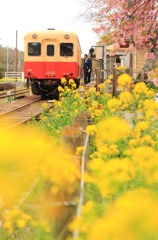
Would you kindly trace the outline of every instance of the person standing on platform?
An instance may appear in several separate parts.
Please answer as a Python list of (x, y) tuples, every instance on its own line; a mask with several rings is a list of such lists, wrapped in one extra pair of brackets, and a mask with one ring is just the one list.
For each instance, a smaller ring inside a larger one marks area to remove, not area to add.
[(92, 61), (90, 58), (89, 59), (87, 54), (84, 54), (84, 62), (83, 66), (84, 76), (84, 84), (86, 84), (90, 83), (91, 78), (92, 66)]

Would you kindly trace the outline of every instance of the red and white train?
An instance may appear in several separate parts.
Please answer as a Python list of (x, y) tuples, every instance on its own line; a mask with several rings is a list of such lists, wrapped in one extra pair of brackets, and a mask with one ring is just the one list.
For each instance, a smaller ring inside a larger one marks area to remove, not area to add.
[(72, 79), (76, 82), (78, 88), (79, 87), (81, 75), (81, 49), (79, 41), (77, 34), (73, 32), (59, 31), (53, 29), (49, 29), (45, 31), (41, 31), (29, 32), (25, 35), (24, 40), (25, 44), (24, 57), (24, 76), (27, 81), (31, 82), (31, 87), (33, 94), (37, 95), (41, 95), (42, 98), (44, 98), (48, 95), (53, 95), (58, 92), (57, 89), (60, 84), (61, 86), (61, 78), (65, 77), (67, 80)]

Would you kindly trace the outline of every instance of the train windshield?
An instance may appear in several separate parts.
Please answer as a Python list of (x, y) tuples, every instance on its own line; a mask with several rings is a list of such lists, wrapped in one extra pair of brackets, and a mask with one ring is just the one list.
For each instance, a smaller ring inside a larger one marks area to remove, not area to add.
[(32, 43), (28, 43), (28, 55), (31, 56), (40, 56), (41, 54), (41, 43), (37, 42), (30, 42)]
[(47, 45), (47, 56), (54, 56), (54, 45)]
[(60, 56), (73, 56), (73, 44), (71, 43), (61, 43), (60, 46)]

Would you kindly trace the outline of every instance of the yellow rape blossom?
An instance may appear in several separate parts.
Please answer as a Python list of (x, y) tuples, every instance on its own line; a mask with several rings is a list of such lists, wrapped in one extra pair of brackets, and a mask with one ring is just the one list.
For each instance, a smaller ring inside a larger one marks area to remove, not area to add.
[(63, 92), (64, 90), (65, 89), (60, 86), (58, 86), (58, 90), (59, 92)]
[(43, 103), (42, 106), (43, 109), (47, 109), (48, 108), (48, 104), (47, 103)]
[[(1, 191), (0, 196), (4, 204), (5, 208), (9, 207), (17, 201), (20, 197), (31, 185), (38, 173), (39, 166), (38, 164), (42, 161), (43, 163), (43, 158), (46, 158), (46, 154), (49, 150), (48, 144), (48, 140), (44, 134), (40, 133), (34, 128), (34, 130), (21, 127), (21, 128), (15, 130), (11, 132), (11, 131), (3, 133), (0, 129), (0, 137), (1, 135), (0, 142), (1, 149), (0, 166), (0, 189), (5, 189), (5, 191)], [(31, 159), (31, 165), (29, 160), (27, 159)], [(8, 145), (10, 146), (8, 152)], [(25, 150), (27, 145), (27, 151)]]
[(146, 91), (146, 96), (152, 98), (156, 97), (155, 96), (155, 91), (152, 89), (148, 89), (147, 93)]
[(158, 153), (154, 151), (155, 150), (151, 147), (147, 146), (141, 146), (143, 147), (139, 147), (135, 149), (134, 149), (132, 157), (133, 161), (133, 162), (137, 167), (137, 169), (141, 172), (142, 176), (144, 176), (145, 179), (148, 184), (153, 184), (158, 183), (158, 160), (157, 162), (158, 157)]
[(49, 113), (53, 113), (53, 109), (51, 108), (49, 111)]
[(141, 107), (142, 107), (144, 111), (151, 110), (151, 109), (154, 110), (155, 106), (155, 101), (152, 99), (147, 99), (149, 98), (145, 99), (144, 101), (141, 101)]
[(74, 83), (71, 85), (73, 89), (76, 89), (77, 86), (76, 83)]
[(26, 221), (23, 219), (18, 219), (17, 222), (17, 227), (22, 228), (24, 228), (26, 225)]
[(121, 110), (124, 110), (130, 108), (130, 107), (133, 103), (133, 101), (132, 94), (130, 92), (126, 91), (125, 92), (121, 92), (119, 96), (120, 106)]
[(14, 210), (7, 211), (4, 215), (4, 228), (6, 228), (10, 234), (17, 228), (25, 228), (28, 223), (32, 223), (32, 217), (29, 215), (23, 212), (22, 210), (18, 209), (12, 209)]
[(104, 99), (110, 99), (112, 96), (112, 94), (110, 93), (105, 92), (103, 96)]
[(158, 118), (158, 114), (154, 111), (156, 110), (150, 109), (146, 111), (145, 114), (147, 120), (151, 120), (149, 119), (154, 117), (157, 118)]
[(80, 230), (82, 222), (82, 217), (76, 217), (69, 225), (69, 230), (73, 232), (74, 231), (77, 229), (79, 229)]
[(119, 152), (118, 146), (115, 144), (110, 144), (108, 147), (108, 154), (111, 155), (117, 155)]
[(111, 113), (118, 111), (120, 106), (120, 103), (118, 99), (116, 98), (112, 98), (107, 101), (107, 106), (110, 112), (113, 112)]
[(158, 102), (154, 102), (154, 109), (157, 110), (158, 110)]
[(80, 94), (76, 92), (75, 96), (73, 97), (76, 99), (80, 99)]
[(97, 97), (101, 95), (99, 91), (96, 91), (95, 96)]
[(113, 75), (111, 74), (112, 75), (108, 75), (108, 79), (111, 80), (113, 79)]
[(68, 81), (69, 85), (73, 85), (75, 83), (73, 79), (69, 79), (69, 83)]
[(65, 91), (66, 93), (70, 93), (71, 91), (71, 89), (70, 88), (66, 88)]
[(96, 109), (94, 112), (94, 118), (96, 118), (100, 116), (102, 112), (102, 110), (100, 109)]
[(77, 147), (76, 151), (76, 155), (79, 155), (84, 151), (85, 147), (84, 146), (81, 146)]
[(95, 108), (93, 109), (98, 108), (98, 102), (97, 101), (93, 101), (92, 104), (92, 108)]
[(90, 212), (94, 206), (94, 203), (91, 201), (90, 201), (86, 202), (86, 203), (82, 208), (82, 213), (84, 214)]
[(147, 88), (146, 84), (144, 82), (140, 82), (136, 84), (135, 85), (133, 91), (133, 93), (138, 94), (138, 95), (143, 93), (146, 94), (148, 89)]
[(156, 144), (156, 140), (155, 142), (152, 138), (149, 134), (144, 136), (140, 139), (140, 142), (145, 145), (154, 147)]
[(87, 134), (94, 135), (97, 131), (97, 129), (95, 125), (89, 125), (85, 128), (87, 129), (85, 130)]
[(109, 79), (108, 78), (105, 82), (105, 84), (111, 84), (113, 82)]
[(96, 140), (96, 144), (99, 148), (101, 146), (106, 142), (115, 142), (128, 137), (130, 135), (131, 131), (129, 124), (124, 120), (118, 117), (110, 117), (98, 123), (97, 129)]
[(88, 166), (92, 173), (92, 177), (96, 178), (95, 179), (95, 182), (100, 191), (103, 197), (113, 193), (114, 193), (119, 190), (119, 185), (129, 181), (134, 177), (135, 177), (135, 169), (133, 163), (127, 158), (122, 159), (116, 158), (112, 158), (114, 159), (111, 159), (107, 162), (97, 159), (91, 160), (91, 162)]
[(157, 219), (158, 215), (157, 204), (158, 203), (151, 191), (144, 189), (137, 190), (133, 190), (128, 192), (117, 200), (113, 204), (108, 211), (107, 214), (95, 222), (91, 225), (91, 229), (89, 229), (87, 240), (107, 240), (111, 239), (120, 240), (135, 240), (146, 239), (147, 236), (152, 236), (156, 238), (158, 235), (158, 224)]
[(126, 73), (121, 74), (118, 78), (117, 81), (119, 88), (124, 90), (125, 89), (129, 89), (130, 88), (132, 84), (132, 80), (131, 76)]
[(116, 70), (121, 71), (125, 71), (126, 69), (126, 67), (121, 65), (117, 67), (116, 66)]
[(149, 127), (149, 123), (146, 121), (139, 121), (136, 125), (134, 129), (135, 131), (139, 132), (147, 130)]
[(43, 116), (42, 119), (44, 121), (45, 121), (49, 118), (47, 116)]
[(78, 109), (75, 109), (74, 112), (76, 114), (80, 113), (79, 112)]
[(103, 83), (101, 83), (97, 86), (99, 87), (101, 91), (105, 89), (105, 84)]
[(88, 89), (88, 94), (94, 93), (95, 95), (96, 93), (96, 88), (92, 87)]
[(63, 85), (67, 83), (67, 82), (66, 78), (62, 77), (64, 78), (61, 78), (61, 84)]
[[(80, 176), (80, 175), (77, 162), (74, 164), (72, 157), (68, 155), (64, 155), (60, 153), (56, 150), (56, 151), (54, 154), (54, 158), (45, 160), (42, 167), (42, 174), (45, 180), (49, 181), (51, 184), (55, 184), (59, 189), (60, 191), (67, 192), (73, 184), (73, 189), (71, 188), (72, 191), (74, 191), (76, 181)], [(62, 174), (58, 174), (61, 172), (61, 166), (62, 168)]]

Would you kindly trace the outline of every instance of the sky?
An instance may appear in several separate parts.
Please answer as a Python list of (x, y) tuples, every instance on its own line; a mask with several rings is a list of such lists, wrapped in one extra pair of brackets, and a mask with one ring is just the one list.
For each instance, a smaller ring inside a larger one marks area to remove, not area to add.
[(16, 30), (17, 32), (17, 48), (22, 51), (24, 51), (24, 36), (27, 32), (34, 31), (45, 30), (48, 28), (54, 28), (57, 30), (72, 31), (76, 32), (79, 38), (82, 51), (82, 57), (84, 53), (88, 53), (91, 46), (96, 45), (98, 38), (96, 34), (92, 30), (93, 26), (92, 23), (86, 22), (82, 20), (79, 16), (79, 14), (84, 14), (86, 7), (79, 0), (46, 0), (42, 1), (38, 0), (2, 0), (1, 4), (0, 23), (0, 43), (3, 47), (7, 47), (16, 48)]

